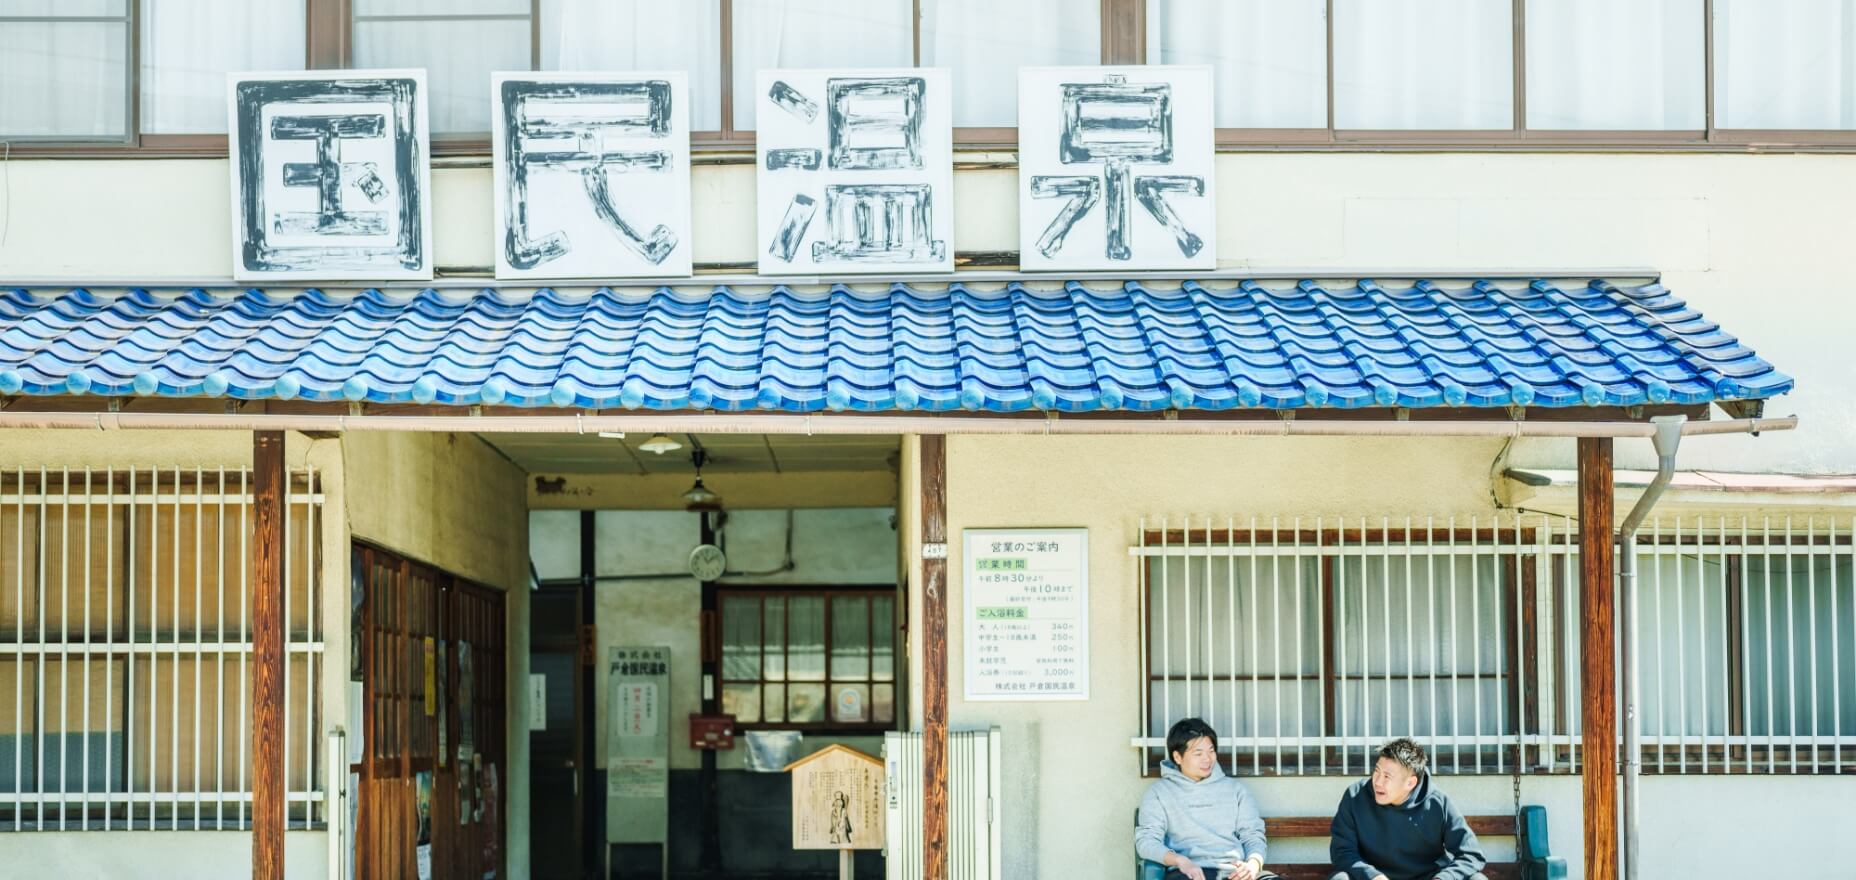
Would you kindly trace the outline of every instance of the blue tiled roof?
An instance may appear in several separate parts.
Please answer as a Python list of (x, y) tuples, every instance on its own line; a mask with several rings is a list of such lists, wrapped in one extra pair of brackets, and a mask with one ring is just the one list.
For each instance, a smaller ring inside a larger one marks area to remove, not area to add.
[(1314, 283), (1194, 282), (1019, 284), (981, 291), (959, 283), (803, 294), (789, 289), (564, 293), (548, 290), (297, 292), (194, 290), (179, 292), (0, 289), (0, 394), (106, 395), (721, 411), (1149, 411), (1162, 409), (1565, 406), (1692, 404), (1770, 397), (1791, 390), (1792, 381), (1659, 285), (1560, 285), (1547, 281), (1386, 287), (1364, 280), (1332, 289)]

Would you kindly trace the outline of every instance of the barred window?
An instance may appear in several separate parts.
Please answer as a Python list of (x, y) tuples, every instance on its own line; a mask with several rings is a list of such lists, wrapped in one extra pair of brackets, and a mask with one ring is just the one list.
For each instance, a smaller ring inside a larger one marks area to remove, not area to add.
[[(1176, 719), (1196, 714), (1215, 726), (1231, 773), (1352, 775), (1366, 770), (1379, 743), (1408, 735), (1426, 743), (1437, 770), (1460, 773), (1577, 772), (1582, 758), (1577, 523), (1569, 518), (1528, 515), (1476, 519), (1416, 518), (1193, 521), (1185, 527), (1143, 528), (1135, 554), (1142, 584), (1142, 652), (1148, 680), (1140, 744), (1148, 771), (1162, 758), (1165, 729)], [(1645, 770), (1654, 773), (1838, 772), (1856, 764), (1856, 590), (1851, 520), (1690, 517), (1651, 521), (1637, 535), (1638, 702)]]
[[(248, 707), (251, 682), (250, 566), (251, 476), (245, 469), (29, 471), (0, 474), (0, 827), (16, 830), (150, 829), (240, 829), (249, 827)], [(320, 825), (320, 716), (315, 696), (321, 673), (322, 632), (317, 620), (321, 498), (315, 472), (292, 474), (284, 524), (286, 658), (284, 743), (289, 827)]]

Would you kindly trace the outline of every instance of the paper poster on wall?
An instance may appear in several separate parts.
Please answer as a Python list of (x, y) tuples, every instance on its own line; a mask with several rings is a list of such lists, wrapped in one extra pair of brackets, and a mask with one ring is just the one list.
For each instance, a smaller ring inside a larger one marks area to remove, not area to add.
[(419, 880), (431, 880), (432, 812), (433, 771), (420, 771), (415, 774), (416, 847), (415, 856)]
[(234, 278), (243, 281), (263, 279), (431, 279), (430, 165), (424, 70), (356, 70), (231, 74), (228, 79), (230, 115), (228, 133), (232, 182)]
[(429, 717), (435, 715), (437, 707), (436, 662), (436, 642), (432, 637), (425, 637), (422, 641), (423, 675), (423, 714)]
[(461, 753), (469, 754), (475, 751), (474, 729), (474, 667), (470, 643), (460, 640), (457, 644), (457, 664), (458, 670), (457, 693), (458, 719), (458, 746)]
[(894, 271), (953, 272), (953, 208), (951, 74), (948, 68), (908, 68), (888, 70), (761, 69), (757, 74), (757, 215), (759, 270), (762, 274), (837, 274)]
[(365, 687), (363, 682), (349, 681), (346, 687), (347, 726), (345, 739), (347, 746), (347, 763), (353, 765), (361, 763), (366, 757), (366, 739), (367, 729), (365, 711)]
[(692, 266), (688, 87), (685, 71), (610, 73), (492, 73), (492, 109), (495, 213), (497, 219), (496, 278), (581, 278), (691, 275)]
[(543, 673), (531, 673), (528, 680), (529, 686), (527, 702), (528, 712), (528, 730), (532, 732), (547, 730), (547, 676)]
[(1088, 582), (1088, 530), (1074, 529), (968, 529), (963, 534), (964, 654), (965, 697), (970, 700), (1086, 700), (1089, 695)]
[(1210, 66), (1139, 66), (1135, 67), (1027, 67), (1019, 70), (1019, 214), (1021, 267), (1033, 271), (1215, 268), (1214, 128)]
[(437, 644), (437, 681), (438, 707), (436, 715), (437, 753), (438, 766), (444, 767), (446, 763), (446, 753), (448, 749), (448, 713), (444, 704), (444, 698), (447, 692), (448, 679), (447, 644), (445, 640), (439, 640)]
[(499, 861), (500, 835), (499, 805), (500, 801), (500, 782), (497, 767), (494, 763), (487, 763), (484, 768), (485, 780), (483, 795), (480, 799), (481, 809), (481, 880), (495, 880)]

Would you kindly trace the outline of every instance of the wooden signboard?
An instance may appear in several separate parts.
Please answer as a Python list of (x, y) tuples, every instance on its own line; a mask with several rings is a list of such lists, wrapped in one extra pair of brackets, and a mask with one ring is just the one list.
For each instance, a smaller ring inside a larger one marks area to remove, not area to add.
[(792, 775), (793, 848), (839, 850), (880, 849), (885, 845), (884, 770), (882, 760), (835, 743), (783, 768)]

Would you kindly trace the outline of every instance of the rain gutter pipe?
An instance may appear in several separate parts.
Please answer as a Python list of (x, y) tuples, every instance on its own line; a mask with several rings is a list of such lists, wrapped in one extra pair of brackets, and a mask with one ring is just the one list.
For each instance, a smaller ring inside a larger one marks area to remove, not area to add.
[[(1422, 421), (1271, 418), (1253, 419), (1098, 418), (1085, 416), (867, 415), (839, 414), (624, 414), (437, 416), (240, 414), (128, 412), (37, 412), (0, 410), (0, 428), (107, 430), (289, 430), (309, 432), (383, 431), (587, 434), (601, 432), (816, 435), (883, 435), (916, 434), (1449, 437), (1575, 437), (1652, 438), (1662, 429), (1644, 422), (1490, 420)], [(1794, 430), (1797, 416), (1690, 421), (1677, 429), (1684, 436)]]
[(1673, 479), (1678, 448), (1687, 427), (1685, 415), (1652, 417), (1652, 439), (1658, 462), (1656, 475), (1621, 524), (1617, 538), (1617, 554), (1622, 602), (1622, 620), (1619, 628), (1624, 667), (1620, 680), (1624, 713), (1623, 733), (1622, 828), (1624, 859), (1623, 880), (1636, 880), (1639, 876), (1639, 787), (1641, 763), (1641, 721), (1637, 703), (1639, 696), (1639, 640), (1635, 631), (1638, 610), (1634, 553), (1636, 532)]

